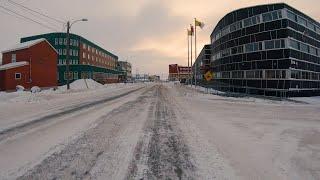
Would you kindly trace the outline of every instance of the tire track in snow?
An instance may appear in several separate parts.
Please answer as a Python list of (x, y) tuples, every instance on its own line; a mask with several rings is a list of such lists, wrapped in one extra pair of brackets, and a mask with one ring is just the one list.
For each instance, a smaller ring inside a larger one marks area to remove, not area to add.
[[(53, 154), (44, 160), (38, 165), (17, 179), (96, 179), (99, 177), (92, 177), (92, 173), (91, 171), (96, 165), (98, 160), (102, 158), (105, 154), (115, 154), (120, 152), (112, 152), (118, 137), (121, 136), (122, 131), (128, 126), (128, 122), (134, 117), (138, 116), (141, 111), (147, 102), (147, 99), (151, 96), (147, 94), (155, 89), (152, 86), (142, 93), (136, 100), (128, 102), (101, 118), (97, 126), (87, 131), (81, 136), (70, 143), (62, 150)], [(116, 167), (126, 169), (126, 165), (125, 167)], [(104, 169), (104, 171), (111, 171), (108, 169)], [(114, 173), (113, 171), (108, 173)]]
[(115, 96), (106, 98), (96, 101), (73, 106), (68, 108), (61, 109), (60, 112), (44, 116), (22, 124), (16, 126), (11, 128), (0, 131), (0, 142), (5, 140), (7, 138), (25, 131), (26, 130), (37, 127), (50, 121), (63, 116), (79, 111), (95, 106), (114, 100), (125, 96), (140, 90), (144, 88), (145, 87), (141, 87)]
[(164, 95), (166, 90), (162, 85), (157, 88), (156, 94), (157, 100), (150, 106), (148, 119), (145, 125), (144, 133), (140, 140), (136, 146), (133, 159), (129, 167), (126, 179), (146, 179), (150, 180), (155, 179), (195, 179), (195, 172), (196, 168), (193, 162), (188, 148), (183, 139), (182, 134), (176, 125), (176, 117), (172, 108)]

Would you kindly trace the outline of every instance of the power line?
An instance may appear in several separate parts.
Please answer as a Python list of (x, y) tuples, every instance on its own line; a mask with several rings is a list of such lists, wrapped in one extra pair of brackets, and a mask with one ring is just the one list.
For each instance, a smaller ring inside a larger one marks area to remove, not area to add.
[[(36, 18), (37, 20), (38, 18), (38, 21), (47, 23), (47, 24), (52, 26), (53, 27), (60, 29), (61, 28), (60, 24), (61, 26), (60, 22), (59, 25), (55, 22), (51, 21), (47, 21), (50, 19), (47, 19), (47, 18), (43, 16), (39, 16), (37, 12), (37, 14), (32, 11), (24, 10), (26, 9), (20, 6), (17, 6), (17, 7), (21, 9), (23, 13), (24, 12), (29, 13), (31, 16)], [(11, 7), (14, 8), (16, 7), (16, 5), (14, 4), (9, 4), (14, 6)]]
[(28, 20), (40, 25), (49, 29), (56, 31), (59, 31), (55, 29), (42, 23), (37, 21), (25, 16), (20, 14), (16, 12), (1, 5), (0, 4), (0, 8), (1, 8), (12, 13), (21, 17)]
[(55, 21), (62, 24), (66, 23), (58, 19), (51, 17), (50, 16), (40, 12), (36, 11), (21, 4), (13, 1), (12, 0), (8, 0), (9, 3), (16, 5), (28, 10), (43, 16)]

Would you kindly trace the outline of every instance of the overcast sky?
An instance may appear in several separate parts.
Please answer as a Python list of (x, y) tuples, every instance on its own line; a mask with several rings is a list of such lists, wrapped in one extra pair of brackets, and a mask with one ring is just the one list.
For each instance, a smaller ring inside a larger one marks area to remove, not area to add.
[[(13, 0), (33, 9), (40, 11), (51, 16), (65, 21), (80, 18), (88, 18), (89, 22), (82, 22), (77, 24), (72, 27), (72, 33), (80, 35), (119, 56), (119, 60), (127, 60), (133, 64), (133, 73), (146, 73), (164, 75), (168, 74), (168, 64), (173, 63), (177, 63), (183, 65), (187, 65), (187, 43), (186, 30), (190, 23), (193, 23), (193, 18), (196, 17), (207, 25), (203, 29), (198, 31), (198, 53), (203, 45), (210, 42), (210, 35), (214, 27), (221, 18), (228, 12), (244, 7), (272, 2), (285, 2), (319, 21), (320, 17), (319, 4), (319, 0), (287, 0), (282, 1), (274, 0), (167, 0), (53, 0)], [(0, 7), (0, 20), (1, 24), (0, 43), (0, 51), (19, 42), (20, 37), (28, 36), (43, 33), (48, 33), (53, 31), (34, 23), (7, 14)], [(1, 5), (39, 21), (43, 22), (39, 17), (22, 11), (16, 6), (11, 5), (7, 0), (0, 0)], [(51, 20), (49, 26), (54, 26), (57, 31), (62, 31), (62, 26)]]

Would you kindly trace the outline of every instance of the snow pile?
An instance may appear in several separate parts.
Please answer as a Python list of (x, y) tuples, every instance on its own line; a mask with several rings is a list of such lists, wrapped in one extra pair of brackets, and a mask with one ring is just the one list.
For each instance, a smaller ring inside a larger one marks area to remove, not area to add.
[(19, 85), (16, 86), (16, 91), (19, 92), (26, 90), (25, 89), (23, 86)]
[(33, 93), (36, 93), (41, 92), (41, 88), (37, 86), (33, 86), (31, 89), (32, 94)]
[(201, 93), (214, 94), (219, 94), (217, 95), (221, 94), (225, 94), (225, 92), (220, 91), (210, 88), (205, 88), (200, 86), (196, 86), (196, 87), (193, 85), (194, 86), (188, 85), (189, 88), (192, 88), (197, 90), (198, 91), (203, 92)]
[[(75, 90), (94, 89), (97, 89), (103, 87), (103, 85), (91, 79), (80, 79), (75, 81), (70, 84), (70, 89)], [(58, 88), (61, 90), (65, 90), (67, 89), (67, 85), (65, 85)]]
[(313, 97), (295, 97), (289, 98), (289, 99), (302, 102), (309, 104), (316, 105), (320, 105), (320, 96), (315, 96)]

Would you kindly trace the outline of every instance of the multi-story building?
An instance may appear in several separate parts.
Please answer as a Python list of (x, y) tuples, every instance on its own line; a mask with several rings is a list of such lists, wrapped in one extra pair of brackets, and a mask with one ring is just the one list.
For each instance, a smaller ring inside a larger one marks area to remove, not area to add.
[[(104, 83), (113, 83), (118, 82), (118, 76), (123, 74), (123, 71), (117, 70), (117, 65), (118, 57), (90, 41), (80, 36), (74, 34), (70, 34), (70, 48), (69, 55), (70, 73), (69, 77), (71, 81), (78, 79), (91, 78), (99, 82)], [(67, 44), (66, 33), (50, 33), (21, 38), (21, 42), (25, 42), (42, 38), (45, 38), (57, 51), (59, 55), (57, 60), (58, 70), (58, 77), (57, 77), (59, 85), (65, 84), (68, 77), (66, 70), (66, 66)]]
[[(204, 78), (205, 73), (206, 73), (209, 71), (211, 71), (210, 63), (211, 53), (211, 44), (207, 44), (209, 45), (205, 45), (199, 54), (195, 62), (192, 67), (193, 73), (196, 78), (197, 82), (197, 83), (201, 83), (205, 81)], [(193, 83), (195, 83), (194, 81)]]
[(284, 3), (262, 5), (240, 9), (229, 13), (221, 19), (211, 34), (212, 55), (211, 62), (212, 70), (216, 73), (216, 77), (213, 81), (223, 90), (279, 96), (308, 96), (320, 94), (320, 81), (319, 77), (320, 71), (320, 24), (316, 21), (294, 8)]
[(118, 66), (119, 70), (120, 70), (124, 72), (124, 74), (121, 79), (123, 80), (121, 81), (131, 81), (132, 79), (132, 67), (131, 63), (130, 63), (126, 61), (118, 61)]
[(191, 78), (191, 67), (184, 66), (180, 66), (177, 64), (170, 64), (169, 67), (169, 78), (168, 76), (169, 81), (176, 81), (185, 82), (189, 79)]

